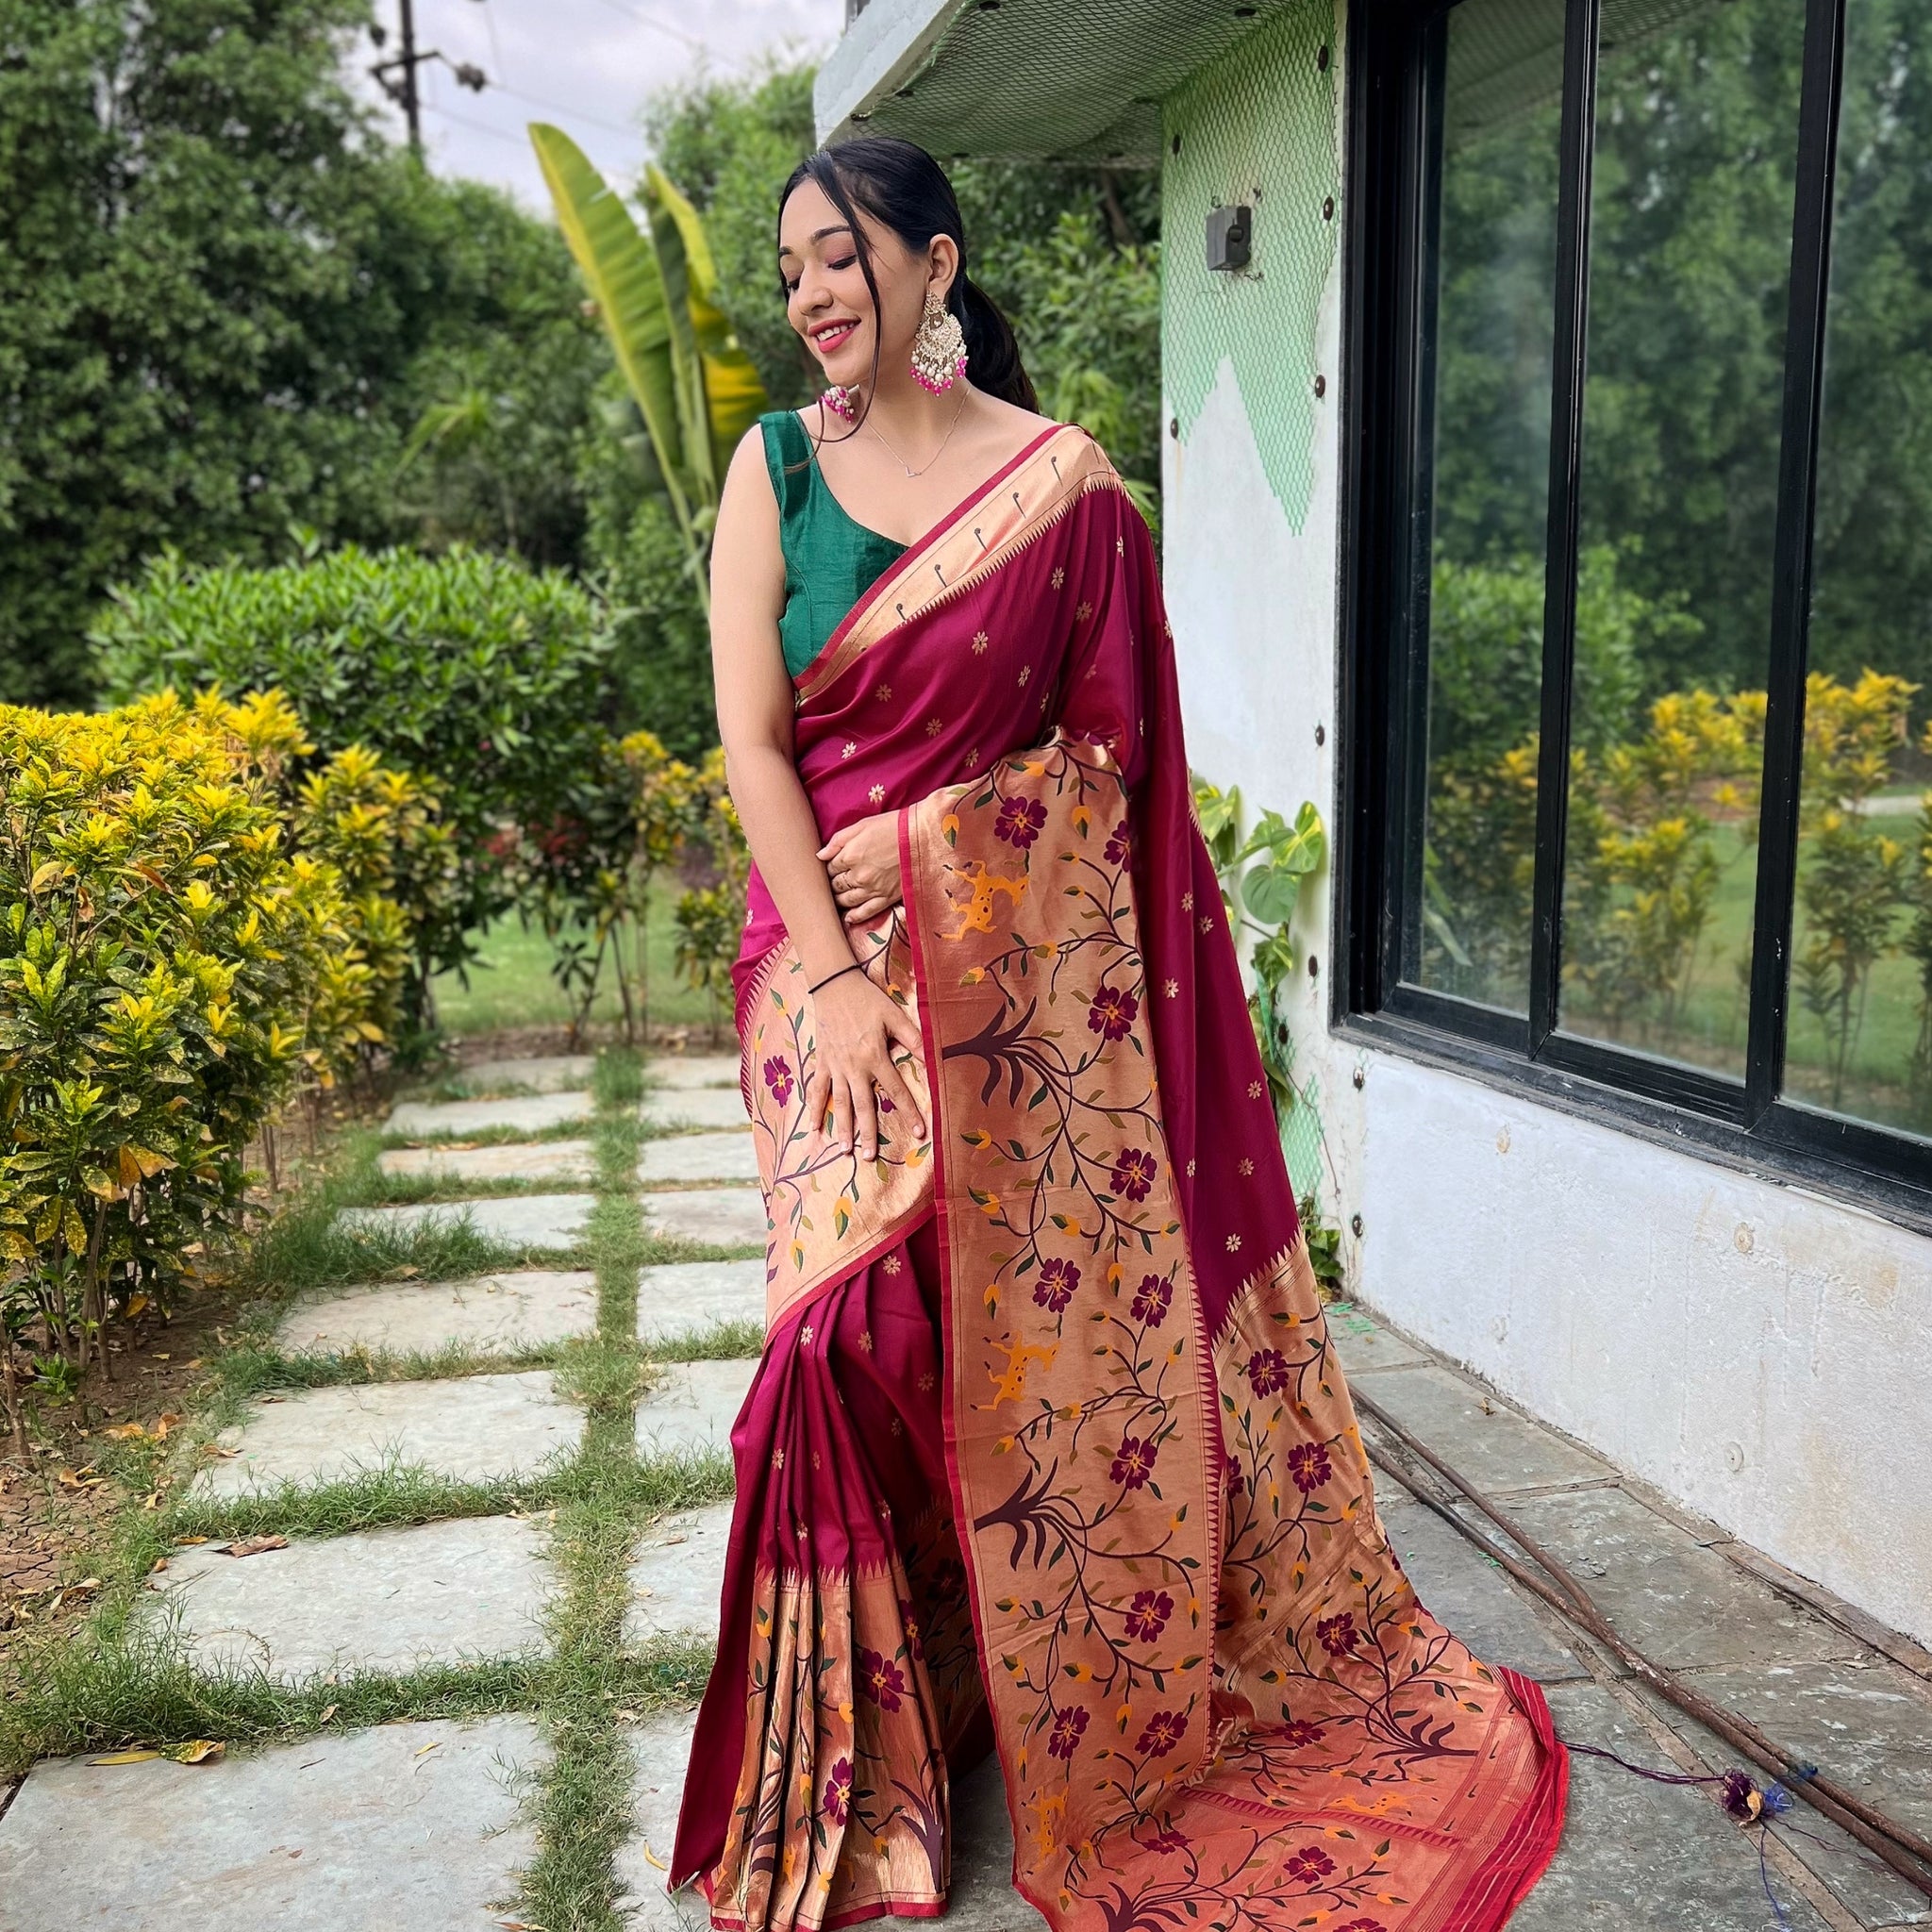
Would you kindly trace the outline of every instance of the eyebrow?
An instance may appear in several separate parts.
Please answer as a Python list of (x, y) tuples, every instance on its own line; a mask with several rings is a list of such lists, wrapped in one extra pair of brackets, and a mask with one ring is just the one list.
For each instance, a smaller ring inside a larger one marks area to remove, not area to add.
[[(832, 235), (852, 232), (850, 223), (840, 222), (814, 231), (808, 239), (811, 242), (817, 242)], [(789, 254), (795, 254), (796, 250), (781, 243), (777, 252), (782, 257)]]

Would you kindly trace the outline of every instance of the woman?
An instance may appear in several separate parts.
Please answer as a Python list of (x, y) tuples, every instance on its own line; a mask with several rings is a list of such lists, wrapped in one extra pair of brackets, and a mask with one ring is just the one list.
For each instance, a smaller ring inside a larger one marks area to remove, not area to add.
[(791, 318), (829, 384), (821, 406), (765, 419), (733, 459), (715, 535), (713, 624), (719, 711), (732, 790), (757, 864), (737, 984), (743, 1073), (770, 1213), (768, 1346), (733, 1437), (739, 1492), (719, 1656), (700, 1717), (672, 1878), (701, 1880), (718, 1927), (808, 1928), (945, 1910), (950, 1780), (997, 1747), (1016, 1839), (1015, 1885), (1058, 1929), (1320, 1926), (1323, 1932), (1483, 1932), (1504, 1922), (1555, 1849), (1567, 1770), (1536, 1686), (1481, 1665), (1419, 1607), (1376, 1522), (1367, 1467), (1306, 1256), (1212, 865), (1192, 823), (1172, 653), (1149, 534), (1103, 454), (1082, 431), (1041, 419), (1007, 324), (968, 276), (958, 205), (938, 165), (905, 142), (864, 138), (809, 158), (781, 196), (778, 259)]

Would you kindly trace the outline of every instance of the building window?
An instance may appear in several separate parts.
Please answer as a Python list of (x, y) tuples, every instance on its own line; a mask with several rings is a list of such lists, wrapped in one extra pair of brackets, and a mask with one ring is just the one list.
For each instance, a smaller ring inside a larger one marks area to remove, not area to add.
[(1613, 1096), (1617, 1111), (1932, 1210), (1932, 11), (1912, 0), (1361, 0), (1352, 23), (1350, 649), (1353, 732), (1347, 1017), (1387, 1038), (1581, 1096)]

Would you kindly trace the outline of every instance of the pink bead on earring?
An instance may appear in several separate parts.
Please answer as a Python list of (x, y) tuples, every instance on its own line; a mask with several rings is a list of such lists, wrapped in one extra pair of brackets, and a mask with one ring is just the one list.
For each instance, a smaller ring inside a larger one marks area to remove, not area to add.
[(855, 394), (847, 386), (835, 384), (829, 387), (821, 397), (822, 406), (831, 413), (849, 423), (855, 420)]

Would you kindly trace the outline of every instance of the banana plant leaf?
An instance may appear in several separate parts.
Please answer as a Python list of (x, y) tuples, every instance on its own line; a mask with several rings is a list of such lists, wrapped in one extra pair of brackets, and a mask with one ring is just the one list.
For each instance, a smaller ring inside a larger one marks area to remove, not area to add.
[[(684, 318), (684, 303), (673, 304), (654, 248), (640, 232), (621, 195), (609, 187), (568, 136), (554, 126), (533, 123), (528, 129), (567, 242), (585, 279), (625, 378), (642, 414), (679, 523), (691, 531), (694, 498), (704, 492), (687, 446), (675, 338), (675, 322)], [(705, 482), (713, 475), (708, 446), (701, 452)]]
[(682, 445), (699, 503), (716, 507), (719, 468), (709, 436), (703, 363), (691, 313), (691, 268), (680, 229), (651, 177), (658, 172), (648, 168), (641, 198), (651, 243), (664, 289), (672, 366)]
[(694, 407), (686, 425), (687, 447), (708, 441), (712, 476), (721, 480), (739, 441), (770, 405), (754, 364), (742, 349), (717, 300), (718, 275), (701, 216), (660, 169), (653, 165), (646, 169), (644, 194), (667, 292), (681, 279), (691, 342), (700, 373), (702, 410)]

